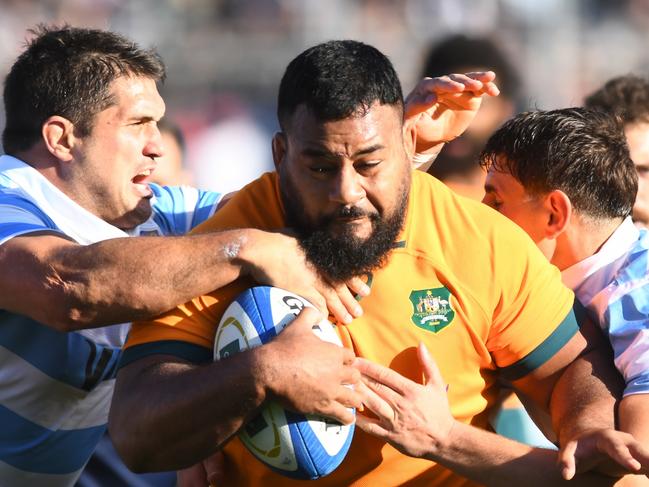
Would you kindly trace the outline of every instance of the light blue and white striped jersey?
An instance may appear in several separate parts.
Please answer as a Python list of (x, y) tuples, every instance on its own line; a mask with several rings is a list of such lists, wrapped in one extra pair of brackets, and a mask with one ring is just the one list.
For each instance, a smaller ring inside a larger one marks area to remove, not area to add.
[(624, 378), (626, 384), (624, 395), (649, 392), (649, 269), (648, 265), (649, 249), (649, 234), (644, 230), (639, 231), (628, 217), (600, 249), (596, 254), (563, 271), (562, 276), (564, 283), (573, 289), (577, 298), (589, 311), (592, 317), (606, 333), (613, 348), (616, 366)]
[[(73, 485), (105, 430), (120, 352), (128, 331), (129, 323), (66, 333), (60, 332), (24, 316), (0, 310), (0, 486), (69, 486)], [(135, 235), (182, 235), (212, 215), (221, 197), (219, 193), (205, 192), (187, 187), (163, 187), (151, 185), (154, 195), (152, 202), (153, 212), (150, 219), (129, 233), (112, 226), (88, 212), (66, 196), (33, 168), (10, 156), (0, 156), (0, 245), (15, 236), (38, 231), (49, 231), (63, 234), (84, 245), (111, 238)]]
[(599, 320), (608, 325), (608, 334), (613, 347), (615, 364), (625, 380), (626, 385), (624, 395), (649, 393), (649, 233), (645, 230), (641, 230), (638, 240), (630, 250), (623, 265), (612, 281), (593, 301), (593, 308), (598, 314)]

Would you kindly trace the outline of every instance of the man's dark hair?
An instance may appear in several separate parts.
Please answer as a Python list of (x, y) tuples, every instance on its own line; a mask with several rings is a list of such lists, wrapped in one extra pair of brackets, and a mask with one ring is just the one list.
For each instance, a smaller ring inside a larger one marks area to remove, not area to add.
[(563, 191), (570, 199), (574, 209), (585, 215), (597, 218), (623, 218), (630, 214), (637, 190), (637, 175), (630, 157), (622, 125), (618, 119), (608, 113), (582, 108), (568, 108), (559, 110), (524, 112), (508, 121), (491, 136), (480, 156), (480, 164), (485, 168), (509, 173), (518, 180), (529, 194), (542, 195), (556, 189)]
[(163, 82), (165, 75), (165, 67), (159, 55), (154, 50), (143, 50), (133, 42), (118, 34), (106, 31), (65, 26), (60, 28), (41, 25), (31, 31), (35, 36), (13, 65), (5, 81), (4, 90), (4, 101), (6, 113), (6, 126), (3, 133), (2, 140), (5, 152), (11, 154), (28, 149), (39, 140), (43, 123), (51, 116), (58, 115), (66, 118), (72, 122), (80, 137), (89, 136), (95, 115), (116, 102), (111, 94), (110, 85), (116, 79), (122, 76), (141, 76)]
[(289, 64), (281, 80), (278, 99), (278, 119), (282, 130), (286, 130), (290, 119), (300, 105), (304, 104), (319, 121), (339, 120), (358, 114), (363, 114), (375, 103), (399, 106), (403, 111), (403, 94), (397, 74), (388, 58), (375, 48), (357, 41), (331, 41), (317, 45), (303, 52)]
[(458, 34), (449, 36), (431, 47), (426, 56), (422, 72), (422, 77), (436, 77), (471, 69), (488, 69), (494, 71), (497, 76), (497, 82), (501, 90), (501, 97), (515, 100), (518, 95), (520, 82), (518, 74), (508, 59), (498, 46), (491, 39), (484, 37), (468, 37), (464, 35)]
[(585, 107), (595, 109), (607, 112), (619, 117), (624, 124), (631, 124), (641, 122), (649, 122), (649, 80), (635, 75), (627, 75), (614, 78), (605, 83), (605, 85), (585, 99)]

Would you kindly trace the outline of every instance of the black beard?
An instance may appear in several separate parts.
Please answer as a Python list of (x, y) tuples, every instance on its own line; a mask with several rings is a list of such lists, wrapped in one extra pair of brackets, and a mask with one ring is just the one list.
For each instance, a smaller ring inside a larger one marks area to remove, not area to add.
[[(304, 251), (307, 259), (320, 272), (332, 282), (341, 283), (353, 277), (367, 274), (385, 264), (388, 254), (394, 247), (395, 242), (403, 226), (408, 200), (408, 185), (406, 181), (400, 189), (400, 199), (393, 214), (386, 218), (375, 212), (369, 214), (356, 207), (341, 207), (337, 214), (325, 216), (316, 222), (310, 221), (303, 211), (305, 207), (297, 189), (288, 176), (283, 176), (280, 185), (288, 225), (295, 230), (300, 245)], [(369, 238), (361, 239), (354, 235), (351, 226), (347, 227), (343, 233), (332, 232), (332, 225), (337, 218), (352, 218), (367, 216), (373, 225)]]

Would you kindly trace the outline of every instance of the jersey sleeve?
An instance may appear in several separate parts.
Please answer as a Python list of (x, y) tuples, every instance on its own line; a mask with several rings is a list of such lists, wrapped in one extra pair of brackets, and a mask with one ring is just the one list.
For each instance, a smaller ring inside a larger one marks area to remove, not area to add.
[(0, 245), (14, 237), (30, 233), (48, 231), (50, 232), (61, 233), (50, 219), (36, 206), (32, 203), (22, 198), (15, 196), (2, 195), (0, 198)]
[(510, 222), (504, 222), (496, 231), (492, 262), (495, 282), (495, 305), (487, 346), (505, 379), (514, 380), (523, 377), (543, 364), (564, 346), (578, 332), (578, 324), (573, 310), (574, 294), (562, 283), (559, 270), (551, 265), (525, 233)]
[[(223, 313), (229, 304), (244, 290), (254, 285), (253, 281), (247, 278), (242, 278), (207, 295), (198, 297), (161, 315), (153, 320), (134, 323), (127, 340), (120, 367), (146, 356), (160, 354), (173, 355), (196, 364), (211, 359), (213, 342), (217, 326)], [(284, 227), (284, 222), (275, 178), (270, 174), (245, 187), (234, 196), (216, 213), (190, 233), (209, 232), (237, 228), (258, 228), (266, 230), (278, 229)]]
[(615, 365), (624, 378), (626, 386), (623, 395), (649, 393), (649, 234), (644, 234), (643, 238), (629, 254), (625, 263), (610, 285), (593, 298), (591, 305), (600, 320), (608, 330), (608, 336), (614, 352)]
[(214, 213), (223, 196), (221, 193), (201, 190), (187, 186), (161, 186), (152, 183), (150, 186), (155, 196), (153, 204), (156, 222), (163, 228), (168, 235), (181, 235), (185, 234), (195, 227), (209, 219)]

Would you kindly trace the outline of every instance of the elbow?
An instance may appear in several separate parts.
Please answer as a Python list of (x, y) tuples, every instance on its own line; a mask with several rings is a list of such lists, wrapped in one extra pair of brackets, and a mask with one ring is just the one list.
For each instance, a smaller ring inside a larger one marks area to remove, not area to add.
[(93, 290), (95, 286), (87, 279), (82, 279), (78, 276), (64, 278), (61, 274), (51, 269), (52, 274), (46, 277), (44, 284), (43, 294), (48, 297), (47, 301), (48, 305), (41, 308), (37, 319), (60, 332), (69, 332), (97, 326), (97, 319), (101, 310), (100, 299), (102, 299), (99, 290)]
[(85, 312), (78, 307), (70, 306), (58, 313), (52, 313), (47, 316), (44, 316), (40, 321), (61, 332), (71, 332), (84, 329), (91, 328), (96, 326), (96, 313), (92, 313)]
[(146, 445), (140, 443), (138, 439), (143, 436), (138, 434), (127, 424), (121, 423), (113, 418), (111, 412), (111, 418), (109, 421), (109, 433), (115, 449), (128, 469), (135, 473), (144, 473), (154, 471), (154, 466), (151, 462), (153, 458), (154, 452), (147, 451)]

